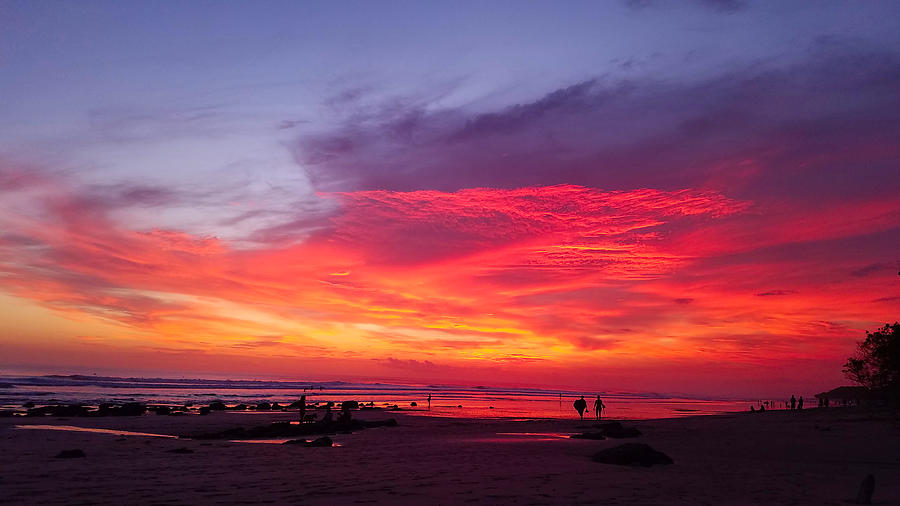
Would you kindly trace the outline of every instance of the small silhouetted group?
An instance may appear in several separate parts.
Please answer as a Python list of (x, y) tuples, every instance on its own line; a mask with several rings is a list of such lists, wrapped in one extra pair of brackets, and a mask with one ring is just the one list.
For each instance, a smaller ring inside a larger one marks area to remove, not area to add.
[(750, 405), (750, 412), (765, 412), (766, 410), (765, 406), (761, 403), (760, 404), (758, 409), (755, 409), (753, 405)]
[[(583, 395), (582, 397), (574, 401), (573, 405), (578, 414), (583, 421), (584, 413), (587, 408), (587, 403)], [(602, 416), (602, 410), (606, 408), (599, 395), (598, 394), (594, 403), (594, 410), (596, 419), (600, 420)]]
[(798, 400), (793, 394), (789, 400), (790, 410), (802, 410), (804, 401), (801, 395)]

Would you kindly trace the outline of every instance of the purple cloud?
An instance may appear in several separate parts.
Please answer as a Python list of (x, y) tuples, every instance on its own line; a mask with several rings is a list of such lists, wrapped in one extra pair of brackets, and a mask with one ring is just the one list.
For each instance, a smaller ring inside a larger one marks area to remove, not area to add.
[(900, 107), (894, 90), (900, 87), (900, 59), (897, 54), (861, 48), (826, 37), (817, 42), (804, 62), (778, 67), (759, 65), (740, 68), (698, 82), (616, 81), (601, 77), (559, 88), (533, 101), (486, 112), (474, 112), (468, 108), (441, 108), (422, 100), (392, 101), (390, 107), (347, 113), (339, 127), (301, 136), (292, 147), (294, 155), (318, 189), (344, 191), (382, 189), (402, 191), (424, 189), (454, 190), (476, 187), (510, 188), (568, 183), (608, 189), (708, 187), (724, 189), (740, 197), (820, 203), (829, 198), (848, 195), (884, 195), (900, 186), (898, 178), (891, 178), (900, 149), (894, 140), (900, 137)]
[(852, 271), (850, 273), (851, 276), (858, 277), (866, 277), (881, 271), (887, 271), (890, 267), (889, 265), (882, 263), (874, 263)]

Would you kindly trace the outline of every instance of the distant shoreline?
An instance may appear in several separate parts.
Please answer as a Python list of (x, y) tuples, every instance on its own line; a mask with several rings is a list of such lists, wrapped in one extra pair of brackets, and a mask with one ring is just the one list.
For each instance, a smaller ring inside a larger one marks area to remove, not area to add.
[[(381, 383), (322, 382), (145, 378), (139, 379), (107, 376), (63, 375), (7, 376), (0, 379), (7, 383), (15, 383), (15, 388), (0, 389), (0, 410), (17, 410), (31, 401), (37, 406), (76, 404), (95, 406), (105, 403), (120, 404), (137, 402), (147, 405), (162, 405), (174, 408), (187, 406), (193, 411), (217, 401), (230, 406), (245, 405), (250, 412), (259, 404), (291, 405), (304, 396), (310, 405), (353, 400), (386, 409), (395, 406), (400, 410), (421, 412), (428, 410), (428, 397), (432, 396), (431, 416), (459, 418), (537, 418), (568, 419), (575, 413), (571, 403), (583, 395), (588, 401), (588, 416), (593, 416), (592, 409), (595, 393), (523, 388), (518, 389), (486, 386), (420, 385)], [(658, 393), (601, 392), (607, 408), (606, 416), (621, 419), (675, 418), (698, 414), (711, 414), (744, 410), (757, 401), (750, 400), (668, 397)]]

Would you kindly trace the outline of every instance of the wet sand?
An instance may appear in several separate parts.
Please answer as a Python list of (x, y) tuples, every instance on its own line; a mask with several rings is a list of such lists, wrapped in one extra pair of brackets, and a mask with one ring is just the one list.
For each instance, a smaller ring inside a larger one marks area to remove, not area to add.
[[(200, 441), (147, 436), (56, 430), (22, 430), (14, 426), (32, 424), (85, 427), (164, 435), (215, 431), (294, 418), (291, 413), (251, 414), (216, 412), (208, 416), (158, 416), (90, 418), (0, 418), (0, 504), (221, 504), (244, 503), (295, 504), (717, 504), (844, 504), (855, 498), (860, 483), (868, 472), (876, 476), (874, 504), (900, 504), (900, 429), (895, 419), (844, 409), (694, 417), (623, 422), (644, 432), (640, 438), (602, 441), (566, 438), (568, 434), (590, 430), (591, 422), (574, 420), (483, 420), (421, 417), (389, 412), (364, 412), (358, 416), (370, 420), (397, 417), (400, 425), (332, 436), (339, 447), (324, 448), (222, 441)], [(590, 457), (597, 451), (627, 442), (644, 442), (672, 457), (675, 465), (634, 468), (594, 463)], [(86, 458), (53, 458), (62, 450), (83, 449)], [(169, 452), (183, 447), (194, 452), (182, 454)]]

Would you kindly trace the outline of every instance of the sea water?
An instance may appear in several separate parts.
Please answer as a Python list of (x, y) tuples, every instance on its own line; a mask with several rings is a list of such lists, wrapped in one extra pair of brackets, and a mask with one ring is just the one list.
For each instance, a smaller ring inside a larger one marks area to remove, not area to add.
[[(459, 386), (438, 384), (360, 383), (349, 382), (135, 378), (106, 377), (79, 375), (49, 375), (45, 376), (0, 376), (0, 382), (14, 386), (0, 389), (0, 408), (16, 409), (29, 400), (37, 405), (62, 404), (98, 405), (102, 403), (136, 402), (176, 406), (188, 405), (198, 407), (218, 400), (229, 405), (242, 404), (253, 405), (264, 402), (287, 405), (305, 395), (309, 404), (352, 400), (382, 408), (397, 406), (405, 412), (417, 415), (468, 418), (571, 418), (577, 415), (573, 407), (574, 400), (584, 395), (588, 405), (588, 416), (592, 416), (593, 401), (598, 393), (607, 407), (603, 418), (628, 419), (668, 418), (694, 415), (715, 414), (746, 410), (752, 401), (740, 399), (703, 399), (652, 393), (616, 392), (599, 392), (482, 386)], [(430, 394), (431, 398), (430, 409), (427, 399)]]

